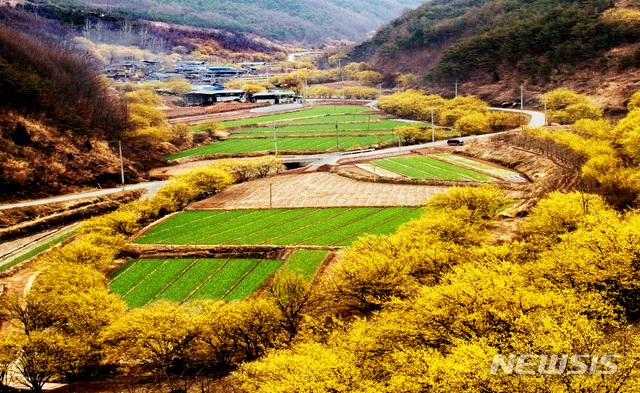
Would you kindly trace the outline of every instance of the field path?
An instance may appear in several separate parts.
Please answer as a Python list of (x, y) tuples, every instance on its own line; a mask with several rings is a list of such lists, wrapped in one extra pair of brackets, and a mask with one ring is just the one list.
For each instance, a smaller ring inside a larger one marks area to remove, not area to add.
[(287, 174), (234, 185), (213, 197), (190, 205), (188, 209), (223, 209), (270, 208), (270, 184), (272, 193), (272, 207), (277, 208), (312, 207), (354, 207), (373, 206), (377, 207), (390, 206), (422, 206), (431, 197), (437, 193), (445, 191), (447, 187), (434, 186), (362, 182), (325, 172), (314, 172), (298, 174)]

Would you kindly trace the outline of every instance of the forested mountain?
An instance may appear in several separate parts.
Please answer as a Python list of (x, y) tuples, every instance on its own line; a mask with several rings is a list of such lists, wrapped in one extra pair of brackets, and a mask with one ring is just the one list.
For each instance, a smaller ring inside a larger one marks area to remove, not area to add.
[[(639, 65), (640, 13), (634, 0), (620, 4), (606, 0), (436, 0), (404, 15), (378, 31), (374, 37), (357, 47), (351, 57), (356, 60), (367, 60), (390, 75), (414, 73), (420, 85), (452, 85), (456, 81), (476, 86), (502, 84), (507, 79), (516, 86), (523, 82), (529, 85), (541, 85), (575, 83), (581, 72), (587, 70), (582, 82), (594, 89), (595, 75), (611, 77), (633, 72)], [(626, 81), (629, 86), (638, 81), (633, 78)]]
[(135, 2), (124, 0), (113, 0), (106, 2), (102, 0), (73, 0), (55, 1), (44, 0), (26, 2), (37, 4), (82, 5), (108, 11), (116, 11), (125, 12), (136, 17), (173, 23), (254, 33), (263, 37), (284, 42), (297, 42), (313, 44), (321, 43), (329, 39), (343, 39), (359, 40), (384, 23), (400, 15), (404, 9), (413, 8), (422, 3), (422, 0), (358, 0), (354, 1), (340, 0), (257, 0), (223, 0), (211, 1), (189, 0), (144, 0)]
[[(0, 142), (4, 146), (0, 155), (0, 198), (40, 195), (56, 191), (65, 186), (114, 182), (118, 179), (117, 159), (106, 142), (119, 139), (127, 126), (126, 109), (105, 83), (93, 62), (61, 46), (62, 42), (55, 43), (56, 37), (46, 34), (43, 22), (38, 39), (5, 26), (0, 26)], [(13, 14), (17, 19), (21, 14)]]

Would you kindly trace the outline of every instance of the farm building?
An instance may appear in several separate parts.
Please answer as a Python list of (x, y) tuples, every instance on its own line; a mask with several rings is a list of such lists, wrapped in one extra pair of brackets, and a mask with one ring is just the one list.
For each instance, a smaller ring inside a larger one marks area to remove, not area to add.
[(256, 93), (251, 96), (251, 102), (265, 102), (273, 104), (277, 104), (287, 102), (293, 102), (296, 97), (296, 93), (286, 90), (288, 91), (267, 91)]
[(245, 101), (245, 90), (221, 90), (201, 89), (203, 90), (198, 90), (188, 93), (183, 96), (185, 101), (188, 105), (212, 105), (217, 102), (232, 101)]
[(236, 68), (228, 66), (211, 66), (206, 69), (207, 73), (214, 77), (222, 77), (239, 76), (247, 73), (249, 70), (242, 68)]

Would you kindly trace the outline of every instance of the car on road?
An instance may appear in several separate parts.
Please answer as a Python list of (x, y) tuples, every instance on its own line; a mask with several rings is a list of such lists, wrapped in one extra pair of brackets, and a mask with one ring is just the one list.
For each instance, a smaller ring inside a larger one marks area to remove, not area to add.
[(447, 145), (450, 146), (462, 146), (464, 145), (464, 141), (457, 139), (451, 139), (447, 140)]

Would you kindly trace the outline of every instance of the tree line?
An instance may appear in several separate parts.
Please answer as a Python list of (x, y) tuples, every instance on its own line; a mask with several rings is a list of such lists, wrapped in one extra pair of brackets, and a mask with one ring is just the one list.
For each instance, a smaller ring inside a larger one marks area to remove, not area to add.
[(602, 118), (602, 110), (592, 103), (589, 98), (566, 89), (556, 89), (540, 99), (549, 106), (549, 120), (571, 125), (567, 129), (553, 130), (535, 128), (526, 130), (523, 134), (504, 138), (509, 143), (538, 150), (546, 154), (555, 156), (579, 170), (588, 187), (587, 191), (603, 195), (611, 205), (621, 207), (637, 206), (640, 189), (638, 181), (640, 173), (640, 130), (636, 124), (640, 115), (639, 105), (640, 93), (634, 93), (630, 98), (628, 104), (629, 113), (616, 124), (609, 120)]
[(10, 111), (39, 120), (65, 131), (70, 131), (75, 135), (88, 135), (94, 132), (104, 137), (110, 137), (127, 127), (126, 109), (117, 97), (109, 93), (109, 86), (100, 76), (95, 65), (90, 59), (80, 57), (60, 47), (47, 45), (31, 39), (18, 31), (5, 27), (0, 27), (0, 108), (6, 112)]
[[(273, 299), (242, 304), (243, 309), (230, 304), (204, 302), (185, 306), (161, 303), (144, 309), (127, 311), (123, 300), (107, 288), (106, 275), (129, 237), (151, 222), (185, 207), (188, 203), (213, 195), (234, 183), (266, 176), (282, 170), (282, 164), (273, 157), (246, 160), (224, 160), (212, 166), (197, 169), (174, 178), (153, 197), (128, 203), (111, 213), (85, 221), (72, 242), (47, 252), (34, 262), (41, 272), (26, 296), (6, 294), (0, 299), (2, 319), (12, 324), (3, 331), (0, 340), (0, 382), (3, 389), (17, 380), (24, 382), (32, 391), (39, 392), (48, 381), (76, 381), (105, 376), (114, 364), (124, 360), (128, 365), (142, 364), (141, 374), (154, 369), (160, 382), (175, 385), (174, 381), (191, 381), (178, 376), (182, 373), (213, 371), (227, 370), (232, 364), (259, 356), (277, 338), (288, 336), (292, 322), (282, 318), (288, 311), (279, 309), (278, 299), (286, 297), (285, 291), (305, 291), (307, 283), (291, 278), (273, 287)], [(196, 371), (186, 357), (187, 352), (202, 360)], [(207, 337), (197, 335), (206, 328)], [(202, 320), (193, 319), (197, 310)]]
[[(438, 95), (426, 95), (418, 90), (408, 90), (379, 98), (378, 107), (388, 113), (406, 119), (413, 119), (428, 122), (433, 121), (435, 125), (456, 129), (462, 136), (483, 134), (516, 128), (521, 125), (524, 120), (519, 114), (489, 111), (488, 104), (474, 96), (459, 96), (453, 99), (446, 99)], [(426, 139), (430, 140), (430, 135)]]
[[(4, 331), (0, 340), (0, 364), (6, 378), (10, 367), (18, 367), (34, 392), (46, 381), (74, 381), (115, 375), (112, 370), (130, 382), (149, 375), (157, 389), (212, 391), (219, 378), (232, 372), (245, 391), (359, 391), (384, 392), (465, 389), (476, 392), (549, 391), (636, 391), (639, 379), (637, 338), (630, 327), (640, 314), (637, 254), (640, 237), (638, 210), (616, 211), (600, 196), (579, 192), (550, 194), (535, 206), (511, 241), (502, 243), (494, 240), (494, 230), (501, 225), (497, 215), (515, 204), (502, 190), (489, 186), (474, 188), (454, 187), (428, 201), (425, 214), (389, 235), (363, 237), (339, 255), (338, 260), (311, 285), (295, 275), (278, 277), (261, 294), (239, 302), (228, 303), (204, 301), (181, 304), (162, 302), (128, 311), (120, 298), (107, 290), (105, 275), (122, 244), (146, 222), (183, 207), (189, 201), (209, 195), (240, 179), (260, 176), (278, 169), (272, 157), (252, 161), (230, 161), (179, 176), (150, 200), (133, 202), (108, 215), (85, 222), (76, 241), (47, 253), (39, 260), (43, 269), (26, 297), (2, 297), (3, 316), (13, 327)], [(511, 353), (538, 354), (620, 354), (616, 374), (604, 375), (492, 375), (488, 372), (494, 355)]]
[[(481, 80), (485, 83), (494, 83), (515, 71), (535, 84), (547, 82), (555, 75), (572, 73), (578, 67), (599, 67), (603, 64), (623, 69), (637, 66), (638, 53), (601, 60), (604, 53), (615, 47), (635, 43), (640, 37), (638, 12), (630, 5), (618, 5), (606, 0), (576, 1), (572, 0), (554, 1), (545, 0), (525, 1), (518, 0), (500, 1), (455, 0), (430, 2), (404, 15), (378, 31), (375, 36), (356, 47), (349, 57), (354, 60), (367, 60), (389, 75), (410, 71), (420, 75), (424, 81), (447, 83), (457, 81)], [(400, 68), (392, 60), (401, 56), (407, 59)]]

